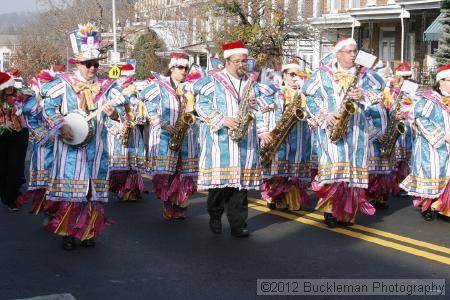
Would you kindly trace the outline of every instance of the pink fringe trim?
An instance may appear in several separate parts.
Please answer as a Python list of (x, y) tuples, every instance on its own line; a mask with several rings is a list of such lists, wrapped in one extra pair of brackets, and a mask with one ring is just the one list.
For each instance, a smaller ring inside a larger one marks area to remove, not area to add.
[(280, 177), (276, 176), (269, 179), (264, 179), (263, 184), (263, 190), (261, 194), (262, 198), (269, 203), (280, 203), (284, 194), (289, 192), (291, 188), (292, 183), (288, 181), (288, 178), (284, 177)]
[(120, 188), (118, 192), (118, 196), (123, 199), (127, 194), (129, 197), (133, 197), (137, 198), (140, 194), (141, 193), (145, 191), (143, 180), (141, 175), (133, 171), (127, 171), (128, 174), (126, 178), (125, 182)]
[(359, 188), (349, 187), (348, 183), (344, 182), (328, 185), (321, 185), (315, 181), (312, 184), (313, 191), (321, 198), (320, 202), (325, 203), (332, 200), (332, 215), (339, 221), (347, 221), (354, 222), (355, 217), (358, 209), (360, 213), (367, 215), (373, 215), (375, 212), (375, 208), (367, 201), (365, 189)]
[[(104, 212), (103, 203), (99, 202), (61, 202), (56, 213), (51, 219), (47, 226), (48, 229), (56, 233), (63, 235), (68, 235), (81, 240), (85, 236), (93, 237), (98, 236), (106, 224), (112, 224), (111, 220), (107, 219)], [(66, 227), (65, 230), (60, 228), (62, 226)]]
[(297, 188), (298, 194), (298, 201), (300, 205), (300, 207), (306, 206), (310, 206), (311, 205), (311, 201), (306, 191), (310, 184), (306, 184), (301, 181), (300, 181), (298, 177), (292, 177), (291, 180), (292, 184)]
[(128, 175), (128, 171), (111, 171), (110, 178), (110, 191), (117, 193), (122, 189), (126, 182)]
[[(167, 175), (154, 175), (153, 181), (155, 192), (158, 198), (164, 202), (169, 200), (174, 201), (179, 200), (177, 201), (181, 203), (185, 201), (190, 195), (194, 194), (197, 190), (197, 186), (191, 177), (185, 177), (181, 178), (180, 174), (177, 172), (175, 176)], [(174, 177), (171, 183), (170, 181), (171, 177)]]
[(392, 180), (391, 174), (369, 174), (369, 179), (368, 198), (383, 198), (384, 202), (388, 200), (389, 193), (394, 190), (398, 186), (395, 181)]
[(427, 210), (434, 202), (437, 202), (437, 205), (434, 205), (435, 211), (442, 214), (447, 215), (450, 213), (450, 183), (447, 183), (443, 193), (436, 199), (422, 198), (418, 198), (414, 200), (413, 201), (414, 206), (417, 207), (422, 206), (421, 211), (423, 212)]
[(398, 195), (401, 190), (399, 186), (402, 181), (407, 177), (410, 172), (410, 169), (408, 164), (404, 161), (400, 161), (398, 164), (397, 171), (393, 171), (390, 175), (390, 179), (392, 183), (391, 186), (391, 191), (394, 196)]

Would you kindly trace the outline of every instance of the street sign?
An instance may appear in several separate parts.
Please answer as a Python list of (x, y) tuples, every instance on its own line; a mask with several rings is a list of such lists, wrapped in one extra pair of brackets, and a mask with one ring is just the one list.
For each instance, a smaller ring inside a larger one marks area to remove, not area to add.
[(115, 65), (116, 66), (114, 66), (109, 70), (108, 75), (111, 78), (118, 78), (120, 75), (120, 71), (119, 67)]
[(136, 64), (136, 59), (128, 58), (126, 60), (126, 64), (130, 64), (134, 66), (135, 68)]

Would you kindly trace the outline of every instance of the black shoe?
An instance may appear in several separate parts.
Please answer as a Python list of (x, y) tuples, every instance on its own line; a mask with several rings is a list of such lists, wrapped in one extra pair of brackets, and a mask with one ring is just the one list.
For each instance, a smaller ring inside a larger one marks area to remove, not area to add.
[(431, 209), (432, 208), (428, 208), (427, 210), (421, 213), (424, 219), (424, 220), (428, 221), (432, 221), (433, 219), (433, 215)]
[(8, 205), (8, 210), (14, 212), (18, 212), (19, 210), (19, 209), (16, 203), (13, 203)]
[(250, 234), (249, 230), (244, 228), (243, 229), (237, 230), (231, 230), (231, 235), (235, 237), (248, 237)]
[(84, 247), (95, 247), (96, 243), (95, 244), (95, 240), (96, 239), (93, 238), (89, 239), (81, 241), (81, 246)]
[(221, 220), (217, 218), (210, 218), (209, 224), (210, 228), (213, 233), (218, 234), (222, 233), (222, 227)]
[(63, 241), (63, 249), (67, 251), (70, 251), (75, 249), (76, 247), (75, 243), (75, 239), (73, 237), (69, 236), (64, 236)]
[(337, 221), (335, 217), (330, 213), (324, 213), (324, 222), (327, 226), (331, 228), (335, 228), (337, 225)]
[(267, 207), (271, 210), (275, 210), (276, 208), (276, 204), (274, 203), (267, 203)]
[(375, 202), (373, 206), (377, 209), (384, 210), (388, 209), (389, 207), (389, 205), (385, 202)]
[(336, 225), (339, 226), (344, 227), (351, 226), (354, 224), (350, 222), (340, 221), (336, 221)]

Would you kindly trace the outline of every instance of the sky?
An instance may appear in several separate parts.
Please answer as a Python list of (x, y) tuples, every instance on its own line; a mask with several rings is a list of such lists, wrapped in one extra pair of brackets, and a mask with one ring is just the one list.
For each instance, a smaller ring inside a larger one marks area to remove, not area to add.
[(0, 0), (0, 14), (19, 12), (34, 12), (38, 10), (38, 7), (36, 3), (36, 0)]

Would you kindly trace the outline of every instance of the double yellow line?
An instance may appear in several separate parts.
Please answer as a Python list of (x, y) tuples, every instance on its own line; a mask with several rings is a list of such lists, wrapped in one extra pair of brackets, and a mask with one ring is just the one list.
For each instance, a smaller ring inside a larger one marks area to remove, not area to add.
[(309, 225), (362, 240), (385, 247), (393, 249), (447, 265), (450, 265), (450, 248), (406, 237), (392, 233), (356, 224), (352, 226), (343, 228), (330, 228), (323, 223), (323, 216), (316, 213), (304, 211), (289, 212), (285, 211), (271, 210), (266, 207), (266, 202), (260, 199), (253, 198), (249, 198), (249, 208), (259, 211), (295, 221), (301, 223)]

